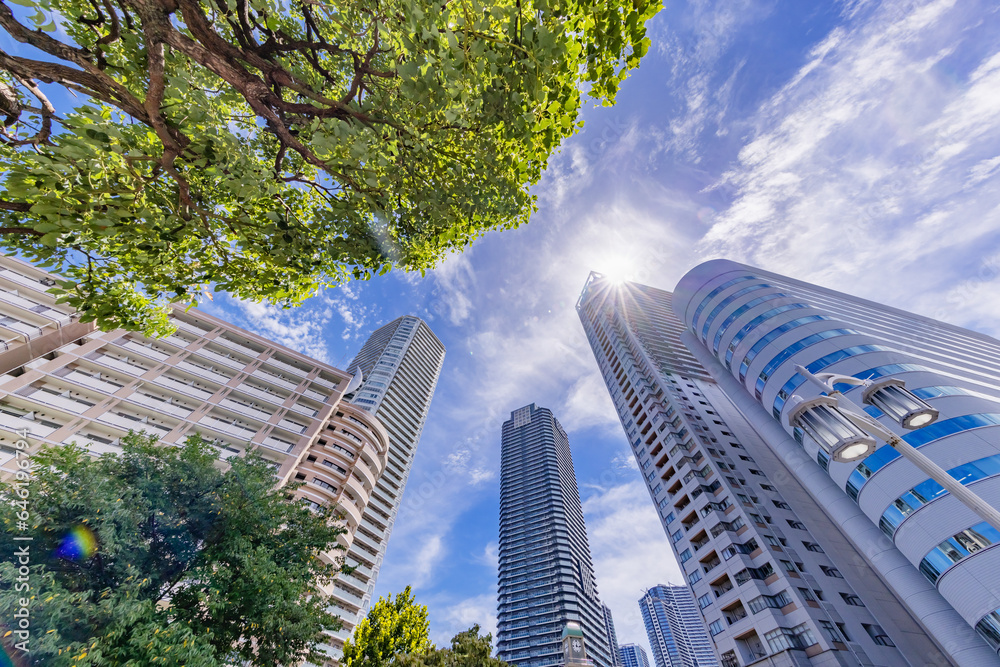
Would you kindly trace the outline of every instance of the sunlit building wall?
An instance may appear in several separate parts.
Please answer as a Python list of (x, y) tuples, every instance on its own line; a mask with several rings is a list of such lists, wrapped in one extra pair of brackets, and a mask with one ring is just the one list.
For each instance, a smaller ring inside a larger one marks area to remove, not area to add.
[(723, 667), (755, 664), (784, 665), (865, 665), (896, 666), (948, 660), (880, 581), (861, 553), (853, 548), (784, 467), (684, 341), (685, 327), (672, 310), (672, 293), (633, 283), (616, 283), (592, 273), (578, 304), (579, 315), (651, 498)]
[[(885, 443), (863, 461), (848, 463), (829, 461), (815, 442), (787, 423), (792, 396), (809, 399), (819, 394), (793, 367), (798, 363), (813, 373), (837, 373), (863, 379), (898, 379), (941, 413), (934, 424), (908, 432), (871, 405), (865, 410), (994, 506), (1000, 506), (1000, 341), (972, 331), (733, 262), (718, 260), (697, 266), (682, 279), (675, 290), (673, 309), (688, 330), (684, 340), (759, 433), (836, 526), (857, 548), (938, 646), (957, 664), (1000, 664), (995, 655), (1000, 643), (1000, 534)], [(860, 404), (862, 390), (844, 385), (843, 394)]]
[[(123, 330), (100, 332), (91, 324), (81, 324), (75, 312), (56, 303), (47, 291), (52, 279), (48, 274), (18, 260), (0, 257), (0, 471), (6, 478), (15, 470), (15, 443), (25, 432), (33, 452), (43, 445), (77, 443), (95, 454), (120, 452), (120, 439), (131, 430), (155, 435), (163, 444), (177, 444), (196, 432), (213, 444), (224, 460), (253, 448), (273, 464), (279, 485), (292, 481), (305, 483), (295, 494), (310, 505), (333, 505), (341, 509), (348, 532), (340, 538), (342, 546), (351, 550), (364, 525), (364, 514), (388, 461), (389, 433), (370, 413), (341, 399), (351, 380), (351, 375), (204, 313), (175, 308), (169, 317), (178, 331), (159, 340)], [(329, 589), (349, 632), (362, 606), (349, 589), (369, 584), (358, 569)], [(328, 558), (343, 558), (342, 551), (328, 554)], [(332, 637), (334, 653), (340, 641)]]
[(445, 348), (426, 324), (416, 316), (402, 316), (381, 327), (372, 334), (348, 367), (350, 373), (360, 373), (364, 383), (347, 397), (353, 406), (375, 416), (388, 432), (390, 443), (386, 467), (365, 507), (356, 538), (348, 554), (348, 563), (357, 567), (355, 572), (362, 575), (364, 587), (342, 579), (360, 610), (359, 617), (365, 613), (370, 605), (379, 570), (382, 564), (444, 360)]

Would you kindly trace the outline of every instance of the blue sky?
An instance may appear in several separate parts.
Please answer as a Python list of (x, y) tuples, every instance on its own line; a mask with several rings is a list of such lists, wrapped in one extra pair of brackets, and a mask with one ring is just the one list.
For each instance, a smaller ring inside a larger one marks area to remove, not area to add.
[(639, 70), (626, 82), (615, 107), (586, 110), (584, 130), (565, 144), (536, 189), (540, 206), (531, 223), (517, 230), (487, 236), (425, 277), (400, 273), (326, 292), (293, 311), (219, 299), (205, 309), (302, 351), (344, 368), (374, 328), (406, 312), (424, 317), (449, 350), (378, 586), (379, 595), (413, 584), (418, 600), (430, 606), (432, 636), (439, 644), (474, 622), (495, 629), (499, 427), (514, 408), (533, 402), (552, 408), (569, 432), (601, 596), (614, 612), (620, 641), (648, 645), (635, 602), (647, 586), (681, 578), (605, 391), (573, 306), (590, 269), (607, 272), (668, 289), (694, 264), (724, 256), (996, 335), (1000, 327), (1000, 6), (988, 1), (937, 0), (810, 2), (794, 1), (700, 0), (670, 3), (649, 25), (653, 47)]

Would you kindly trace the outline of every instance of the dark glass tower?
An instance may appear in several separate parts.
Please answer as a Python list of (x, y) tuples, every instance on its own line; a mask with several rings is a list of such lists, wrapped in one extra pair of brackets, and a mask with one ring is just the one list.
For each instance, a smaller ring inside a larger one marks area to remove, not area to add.
[(561, 634), (567, 622), (574, 621), (582, 626), (588, 655), (597, 667), (611, 667), (612, 661), (605, 630), (603, 609), (598, 594), (567, 435), (550, 410), (532, 404), (514, 411), (502, 428), (500, 526), (499, 602), (497, 654), (500, 659), (520, 667), (545, 667), (563, 664)]

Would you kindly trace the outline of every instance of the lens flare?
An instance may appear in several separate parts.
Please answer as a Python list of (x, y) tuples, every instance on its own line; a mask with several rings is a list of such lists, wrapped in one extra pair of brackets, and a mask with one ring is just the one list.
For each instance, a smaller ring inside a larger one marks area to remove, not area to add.
[(25, 667), (28, 665), (27, 654), (14, 646), (15, 643), (23, 640), (15, 634), (16, 630), (12, 630), (0, 625), (0, 667)]
[(59, 558), (75, 561), (83, 561), (88, 560), (97, 552), (97, 538), (87, 526), (79, 525), (70, 530), (61, 542), (55, 554)]

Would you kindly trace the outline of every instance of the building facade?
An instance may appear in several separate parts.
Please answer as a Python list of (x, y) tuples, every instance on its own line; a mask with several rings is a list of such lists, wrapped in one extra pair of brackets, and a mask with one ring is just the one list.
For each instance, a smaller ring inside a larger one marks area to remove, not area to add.
[(947, 657), (906, 609), (887, 589), (860, 549), (834, 528), (832, 522), (768, 445), (769, 433), (758, 433), (730, 398), (730, 391), (696, 355), (697, 345), (686, 343), (687, 327), (672, 309), (674, 296), (669, 292), (633, 283), (615, 283), (592, 273), (576, 308), (654, 505), (724, 667), (764, 663), (772, 665), (872, 665), (887, 666), (949, 664)]
[(689, 588), (685, 586), (658, 585), (646, 591), (639, 601), (639, 605), (656, 667), (718, 667), (719, 663), (701, 615)]
[[(347, 369), (362, 379), (362, 384), (347, 396), (352, 405), (374, 416), (388, 431), (390, 442), (387, 464), (364, 511), (356, 539), (348, 553), (347, 563), (357, 566), (355, 580), (350, 582), (342, 576), (340, 583), (358, 608), (358, 621), (367, 612), (417, 448), (444, 360), (445, 348), (426, 324), (416, 316), (402, 316), (373, 332)], [(347, 627), (338, 636), (341, 640), (349, 635)]]
[(567, 434), (550, 411), (532, 404), (514, 411), (502, 428), (501, 455), (498, 618), (497, 657), (517, 667), (547, 667), (563, 664), (562, 633), (567, 624), (578, 623), (582, 629), (589, 657), (597, 667), (610, 667), (612, 663), (572, 461)]
[(622, 667), (650, 667), (648, 656), (644, 648), (635, 644), (622, 644), (619, 649), (619, 660)]
[[(827, 460), (815, 442), (788, 424), (789, 405), (795, 397), (809, 399), (819, 395), (793, 368), (797, 363), (813, 373), (832, 372), (864, 379), (896, 378), (940, 412), (937, 422), (908, 432), (870, 406), (865, 410), (994, 506), (1000, 505), (1000, 342), (988, 336), (796, 280), (727, 261), (713, 261), (695, 268), (682, 279), (675, 292), (674, 311), (685, 323), (687, 344), (703, 361), (757, 431), (765, 433), (772, 452), (808, 492), (839, 533), (846, 536), (944, 654), (957, 665), (999, 664), (1000, 624), (1000, 534), (884, 443), (861, 462), (843, 463)], [(860, 405), (862, 389), (844, 387), (844, 395)], [(891, 641), (895, 633), (885, 626), (885, 633)]]
[[(18, 260), (0, 258), (0, 425), (0, 474), (6, 476), (14, 472), (14, 446), (18, 432), (27, 432), (33, 451), (44, 444), (78, 444), (97, 454), (120, 451), (120, 439), (130, 431), (144, 431), (165, 444), (179, 443), (196, 433), (213, 443), (223, 460), (253, 448), (274, 465), (279, 485), (293, 480), (305, 483), (295, 494), (308, 503), (341, 507), (347, 532), (341, 543), (350, 550), (363, 526), (363, 515), (388, 461), (389, 434), (374, 416), (342, 399), (353, 377), (346, 373), (204, 313), (175, 308), (170, 316), (177, 332), (159, 340), (122, 330), (103, 332), (79, 322), (76, 312), (57, 304), (46, 291), (52, 282), (48, 274)], [(331, 588), (345, 622), (352, 625), (360, 607), (336, 589)]]
[(602, 605), (603, 618), (609, 649), (612, 659), (612, 664), (616, 667), (621, 666), (618, 648), (619, 646), (614, 624), (612, 613), (610, 609), (607, 605)]

